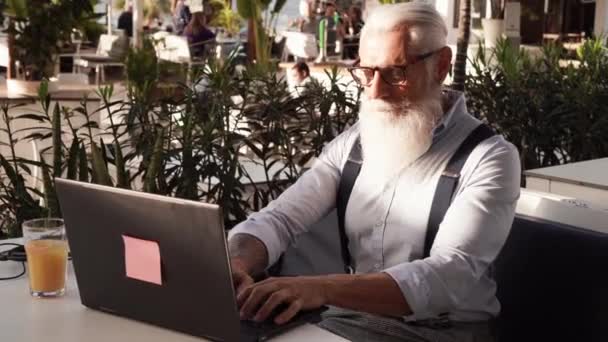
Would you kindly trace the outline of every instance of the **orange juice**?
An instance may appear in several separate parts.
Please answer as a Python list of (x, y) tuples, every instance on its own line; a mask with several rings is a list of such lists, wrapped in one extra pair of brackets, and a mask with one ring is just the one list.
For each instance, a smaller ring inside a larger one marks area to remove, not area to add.
[(63, 240), (42, 239), (27, 241), (25, 245), (28, 267), (31, 292), (50, 292), (63, 291), (65, 287), (67, 259), (67, 242)]

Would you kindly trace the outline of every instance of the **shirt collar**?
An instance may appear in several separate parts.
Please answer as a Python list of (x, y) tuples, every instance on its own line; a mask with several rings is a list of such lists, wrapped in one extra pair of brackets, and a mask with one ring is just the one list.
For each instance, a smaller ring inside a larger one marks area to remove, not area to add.
[(445, 103), (447, 108), (449, 108), (444, 114), (436, 125), (432, 130), (433, 140), (437, 139), (445, 130), (450, 124), (455, 113), (466, 113), (467, 111), (466, 104), (464, 98), (464, 94), (461, 92), (447, 89), (443, 91), (444, 104)]

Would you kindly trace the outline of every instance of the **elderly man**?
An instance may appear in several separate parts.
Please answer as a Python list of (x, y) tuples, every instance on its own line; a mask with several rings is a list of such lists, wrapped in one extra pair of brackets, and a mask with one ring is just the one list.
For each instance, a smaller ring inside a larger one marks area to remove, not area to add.
[[(480, 126), (480, 121), (468, 114), (463, 94), (444, 90), (441, 86), (450, 68), (452, 53), (446, 43), (447, 29), (442, 19), (433, 7), (419, 3), (379, 6), (370, 16), (361, 34), (360, 65), (351, 69), (352, 77), (365, 88), (358, 123), (328, 144), (314, 166), (269, 206), (232, 230), (229, 239), (232, 267), (241, 316), (263, 321), (280, 303), (287, 307), (274, 320), (281, 325), (300, 311), (327, 305), (332, 307), (319, 325), (354, 341), (492, 341), (488, 322), (501, 311), (490, 267), (508, 236), (519, 194), (520, 166), (517, 150), (500, 136), (494, 135), (475, 144), (457, 175), (444, 171), (461, 144)], [(340, 204), (337, 199), (345, 165), (353, 161), (349, 156), (360, 138), (362, 166), (349, 198), (343, 221), (354, 273), (319, 276), (272, 278), (254, 284), (252, 277), (277, 261), (280, 255), (298, 236)], [(436, 196), (449, 207), (437, 224), (438, 230), (427, 255), (425, 246)], [(434, 195), (444, 179), (458, 179), (454, 188), (445, 194)]]

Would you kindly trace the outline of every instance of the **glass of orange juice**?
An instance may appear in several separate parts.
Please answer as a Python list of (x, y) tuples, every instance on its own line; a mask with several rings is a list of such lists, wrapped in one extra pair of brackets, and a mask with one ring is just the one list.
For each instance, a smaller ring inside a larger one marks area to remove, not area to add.
[(41, 218), (27, 221), (23, 223), (22, 227), (27, 260), (30, 290), (31, 295), (35, 297), (53, 297), (62, 296), (65, 292), (65, 287), (67, 275), (67, 263), (68, 247), (66, 239), (64, 223), (62, 219), (54, 218)]

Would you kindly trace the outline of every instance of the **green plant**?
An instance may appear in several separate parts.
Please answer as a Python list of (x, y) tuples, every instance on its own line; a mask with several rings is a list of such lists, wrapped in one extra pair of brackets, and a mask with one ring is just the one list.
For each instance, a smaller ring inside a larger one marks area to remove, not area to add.
[(144, 39), (141, 48), (129, 48), (125, 58), (125, 68), (124, 68), (127, 85), (130, 96), (141, 97), (141, 102), (145, 102), (156, 82), (158, 81), (160, 73), (159, 66), (159, 61), (152, 41), (148, 39)]
[(256, 62), (261, 65), (268, 65), (269, 61), (272, 44), (272, 37), (274, 33), (278, 16), (287, 0), (275, 0), (273, 8), (269, 10), (272, 0), (237, 0), (237, 6), (238, 12), (242, 18), (249, 20), (249, 43), (255, 51)]
[[(42, 108), (40, 112), (20, 115), (17, 119), (35, 123), (22, 139), (51, 143), (39, 163), (14, 156), (2, 163), (0, 169), (11, 173), (11, 180), (0, 192), (2, 216), (11, 217), (12, 227), (26, 218), (48, 215), (50, 210), (57, 210), (54, 215), (60, 215), (60, 208), (52, 208), (55, 199), (53, 179), (59, 176), (182, 198), (219, 204), (223, 208), (225, 227), (230, 228), (277, 197), (302, 174), (312, 158), (318, 155), (325, 144), (355, 122), (357, 117), (359, 92), (350, 93), (336, 68), (327, 74), (329, 88), (318, 82), (311, 82), (298, 98), (291, 95), (285, 80), (272, 70), (251, 64), (242, 74), (235, 73), (233, 60), (220, 63), (213, 60), (201, 72), (193, 87), (177, 83), (168, 94), (160, 96), (148, 86), (154, 82), (155, 59), (145, 51), (132, 51), (127, 60), (128, 80), (126, 95), (120, 96), (111, 85), (97, 90), (102, 104), (95, 112), (89, 113), (85, 102), (73, 109), (52, 105), (43, 85), (41, 94)], [(44, 169), (44, 191), (28, 188), (18, 175), (27, 176), (34, 166)], [(91, 118), (103, 114), (111, 124), (101, 130)], [(19, 235), (19, 230), (11, 229), (11, 235)]]
[(535, 59), (523, 50), (516, 50), (504, 39), (487, 55), (484, 47), (480, 48), (478, 54), (471, 62), (473, 71), (467, 80), (467, 96), (469, 109), (491, 125), (518, 147), (523, 170), (608, 156), (608, 142), (605, 138), (608, 127), (608, 83), (604, 76), (608, 70), (608, 54), (602, 40), (588, 40), (579, 51), (577, 67), (572, 64), (565, 66), (560, 65), (561, 50), (554, 45), (545, 45), (543, 56)]
[(91, 0), (9, 0), (7, 10), (9, 18), (7, 33), (14, 37), (14, 56), (23, 66), (27, 80), (39, 80), (52, 76), (55, 59), (63, 43), (70, 42), (70, 36), (72, 30), (91, 18), (95, 17)]
[(212, 26), (223, 27), (230, 35), (234, 36), (238, 34), (241, 28), (242, 24), (242, 19), (237, 12), (231, 9), (230, 5), (230, 1), (226, 0), (211, 0), (210, 4), (214, 9), (215, 15), (210, 23)]
[[(42, 110), (34, 113), (26, 113), (16, 116), (10, 115), (10, 110), (19, 110), (21, 106), (13, 106), (3, 105), (2, 112), (5, 125), (1, 130), (8, 136), (7, 141), (0, 144), (8, 147), (10, 153), (9, 157), (0, 156), (0, 174), (5, 175), (0, 184), (0, 236), (5, 235), (12, 237), (21, 236), (21, 223), (25, 220), (47, 216), (60, 217), (61, 213), (55, 191), (54, 180), (57, 176), (88, 181), (88, 175), (89, 171), (85, 147), (86, 138), (81, 135), (82, 131), (90, 131), (97, 126), (88, 120), (78, 128), (73, 122), (75, 115), (89, 116), (86, 110), (86, 99), (79, 106), (72, 111), (61, 107), (56, 103), (52, 107), (47, 83), (43, 81), (40, 86), (39, 95)], [(38, 161), (26, 159), (16, 154), (16, 145), (20, 140), (25, 141), (35, 140), (38, 144), (50, 140), (50, 146), (41, 150)], [(31, 187), (25, 179), (33, 177), (33, 168), (39, 168), (42, 185), (42, 189)], [(37, 125), (16, 131), (12, 127), (12, 123), (16, 120), (26, 120)], [(71, 135), (70, 146), (66, 145), (64, 127), (66, 123)], [(22, 135), (21, 139), (16, 139), (17, 135)]]
[(9, 110), (17, 107), (2, 104), (2, 118), (5, 126), (0, 129), (8, 138), (7, 142), (0, 142), (0, 144), (9, 148), (11, 154), (8, 158), (0, 154), (0, 167), (3, 171), (0, 174), (0, 238), (7, 237), (7, 238), (21, 236), (21, 225), (23, 221), (43, 215), (44, 211), (32, 194), (36, 190), (27, 188), (23, 173), (31, 174), (30, 166), (21, 158), (17, 156), (15, 147), (17, 142), (12, 125), (14, 119), (9, 114)]

